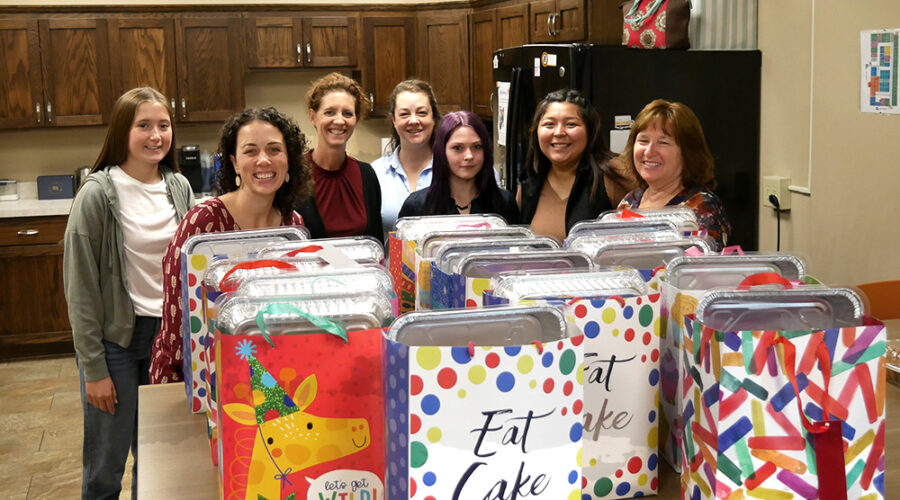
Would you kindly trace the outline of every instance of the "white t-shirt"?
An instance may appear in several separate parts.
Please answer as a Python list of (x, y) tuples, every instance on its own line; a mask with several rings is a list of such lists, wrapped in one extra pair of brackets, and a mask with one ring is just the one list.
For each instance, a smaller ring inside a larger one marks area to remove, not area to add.
[(136, 316), (162, 317), (163, 287), (162, 260), (168, 245), (178, 226), (175, 207), (169, 200), (164, 179), (154, 184), (146, 184), (130, 176), (119, 167), (115, 166), (109, 169), (109, 174), (118, 195), (121, 225), (124, 241), (124, 256), (128, 290), (133, 303)]

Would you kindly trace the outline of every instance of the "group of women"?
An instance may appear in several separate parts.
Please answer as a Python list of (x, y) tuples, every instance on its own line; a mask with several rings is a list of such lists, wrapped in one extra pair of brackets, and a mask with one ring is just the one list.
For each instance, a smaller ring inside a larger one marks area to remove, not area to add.
[(369, 100), (357, 81), (334, 72), (316, 81), (307, 95), (308, 117), (317, 132), (314, 148), (308, 150), (306, 138), (294, 121), (274, 108), (248, 109), (231, 117), (221, 129), (218, 151), (222, 158), (215, 185), (215, 197), (195, 204), (189, 184), (177, 171), (171, 109), (166, 98), (152, 88), (137, 88), (123, 94), (115, 104), (103, 149), (74, 200), (64, 238), (64, 285), (77, 355), (84, 413), (83, 498), (117, 497), (129, 449), (136, 455), (138, 385), (182, 380), (181, 245), (193, 234), (292, 225), (306, 225), (313, 238), (366, 235), (382, 240), (399, 216), (499, 213), (511, 224), (528, 224), (535, 233), (563, 239), (574, 223), (617, 207), (644, 208), (685, 205), (697, 211), (704, 229), (723, 246), (731, 229), (714, 192), (713, 161), (696, 116), (683, 104), (659, 100), (651, 102), (636, 118), (625, 153), (616, 158), (606, 146), (598, 113), (578, 91), (553, 91), (539, 104), (530, 130), (531, 140), (522, 174), (524, 179), (515, 194), (499, 187), (493, 164), (492, 141), (485, 124), (470, 111), (457, 111), (441, 116), (431, 85), (418, 79), (399, 83), (390, 97), (391, 142), (387, 153), (371, 165), (347, 155), (346, 146)]

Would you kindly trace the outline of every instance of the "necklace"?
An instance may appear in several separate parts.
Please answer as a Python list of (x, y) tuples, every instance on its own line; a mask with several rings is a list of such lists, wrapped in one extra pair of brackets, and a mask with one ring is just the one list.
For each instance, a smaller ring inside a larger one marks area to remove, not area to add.
[(455, 205), (458, 210), (460, 211), (465, 210), (470, 208), (471, 202), (465, 206)]

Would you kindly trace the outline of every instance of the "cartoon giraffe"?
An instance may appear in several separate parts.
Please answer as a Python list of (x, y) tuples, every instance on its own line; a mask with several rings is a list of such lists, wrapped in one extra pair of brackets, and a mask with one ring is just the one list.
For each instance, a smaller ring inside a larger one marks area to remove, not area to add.
[(232, 403), (224, 406), (225, 413), (239, 424), (256, 427), (256, 434), (247, 474), (246, 500), (281, 500), (281, 489), (286, 484), (292, 484), (288, 477), (293, 472), (356, 453), (368, 447), (371, 441), (368, 422), (362, 418), (332, 418), (315, 416), (304, 411), (315, 399), (317, 392), (317, 378), (311, 374), (297, 387), (293, 399), (289, 397), (271, 375), (252, 354), (252, 347), (246, 345), (238, 346), (238, 355), (247, 360), (250, 369), (253, 398), (253, 406), (240, 403)]

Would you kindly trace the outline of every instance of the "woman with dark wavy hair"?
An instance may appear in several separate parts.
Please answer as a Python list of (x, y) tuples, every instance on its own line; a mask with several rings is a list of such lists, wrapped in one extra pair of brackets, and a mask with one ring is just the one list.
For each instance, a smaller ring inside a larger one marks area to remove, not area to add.
[(300, 128), (289, 118), (272, 107), (261, 109), (248, 109), (231, 117), (221, 129), (218, 153), (222, 161), (215, 184), (215, 197), (199, 204), (190, 210), (180, 225), (169, 246), (163, 261), (165, 291), (162, 328), (155, 339), (150, 369), (151, 383), (165, 383), (183, 380), (182, 365), (181, 292), (181, 246), (189, 236), (201, 233), (255, 229), (291, 225), (303, 225), (303, 220), (291, 207), (311, 194), (311, 175), (305, 159), (306, 140)]
[(601, 212), (612, 209), (632, 187), (632, 182), (626, 171), (615, 161), (605, 142), (598, 112), (577, 90), (559, 90), (550, 93), (539, 103), (530, 130), (531, 137), (523, 170), (524, 179), (517, 194), (523, 223), (529, 224), (535, 233), (563, 239), (574, 224), (580, 220), (596, 218)]
[(408, 196), (397, 217), (432, 215), (475, 214), (495, 213), (501, 215), (511, 224), (519, 224), (519, 212), (512, 194), (498, 186), (493, 168), (493, 158), (491, 141), (484, 123), (474, 113), (467, 111), (454, 111), (443, 117), (438, 128), (433, 149), (433, 175), (430, 187), (426, 190), (420, 190)]

